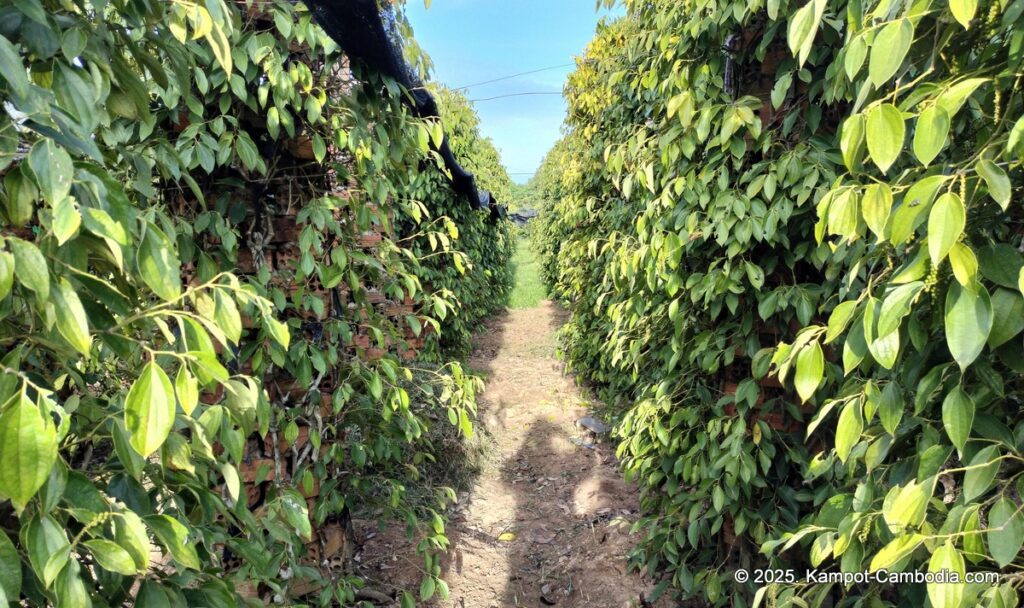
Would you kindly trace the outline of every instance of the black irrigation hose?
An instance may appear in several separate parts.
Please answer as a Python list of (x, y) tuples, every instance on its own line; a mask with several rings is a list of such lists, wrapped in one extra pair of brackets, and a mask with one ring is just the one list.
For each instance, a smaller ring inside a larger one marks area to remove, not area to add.
[[(405, 62), (402, 54), (400, 38), (396, 30), (394, 9), (389, 3), (376, 0), (305, 0), (320, 26), (344, 51), (350, 60), (360, 61), (368, 67), (395, 79), (410, 93), (410, 106), (418, 118), (439, 117), (436, 101)], [(446, 134), (437, 149), (452, 177), (452, 185), (456, 192), (466, 197), (474, 209), (491, 209), (491, 217), (504, 217), (505, 213), (488, 192), (477, 189), (474, 175), (462, 168), (449, 146)]]

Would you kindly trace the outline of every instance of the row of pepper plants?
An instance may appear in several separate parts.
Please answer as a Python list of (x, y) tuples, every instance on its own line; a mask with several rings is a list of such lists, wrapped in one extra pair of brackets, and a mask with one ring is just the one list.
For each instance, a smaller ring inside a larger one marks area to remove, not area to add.
[[(316, 25), (303, 5), (285, 2), (20, 0), (0, 6), (0, 263), (0, 604), (84, 606), (230, 606), (278, 604), (354, 605), (364, 583), (348, 567), (328, 568), (310, 555), (316, 527), (343, 514), (404, 526), (424, 557), (420, 599), (447, 593), (435, 555), (447, 546), (442, 508), (455, 494), (441, 485), (410, 495), (436, 454), (426, 432), (436, 422), (469, 435), (479, 381), (441, 352), (425, 365), (400, 355), (460, 307), (454, 289), (430, 283), (426, 260), (458, 259), (465, 272), (504, 272), (506, 259), (475, 260), (458, 250), (460, 224), (434, 211), (431, 197), (453, 197), (445, 181), (424, 176), (439, 172), (440, 121), (413, 119), (395, 82), (357, 67), (353, 80), (338, 46)], [(289, 213), (296, 232), (287, 258), (268, 251), (274, 217)], [(381, 311), (373, 295), (414, 305), (398, 316)], [(303, 164), (283, 152), (299, 140), (314, 156)], [(253, 448), (270, 449), (270, 463), (252, 471)], [(372, 231), (383, 237), (370, 249), (360, 239)], [(415, 605), (414, 594), (401, 592), (401, 605)]]
[[(514, 279), (511, 259), (515, 243), (510, 222), (498, 219), (492, 214), (471, 209), (462, 197), (455, 194), (446, 184), (447, 177), (439, 172), (424, 172), (413, 197), (431, 201), (431, 208), (435, 214), (445, 217), (452, 227), (449, 236), (458, 240), (458, 255), (435, 255), (437, 245), (429, 238), (414, 244), (413, 250), (423, 262), (422, 280), (451, 295), (458, 304), (454, 315), (440, 315), (440, 333), (431, 335), (424, 349), (424, 357), (468, 354), (472, 337), (479, 329), (482, 321), (498, 312), (508, 302)], [(494, 204), (506, 206), (511, 199), (513, 184), (492, 141), (480, 134), (478, 116), (463, 93), (439, 87), (434, 93), (440, 110), (440, 118), (456, 158), (465, 159), (464, 168), (475, 176), (478, 186), (490, 193)]]
[[(1024, 58), (1024, 2), (1005, 0), (622, 1), (625, 16), (601, 25), (565, 89), (570, 105), (565, 137), (550, 153), (538, 177), (547, 202), (536, 238), (544, 254), (543, 276), (572, 313), (562, 338), (568, 365), (618, 413), (619, 452), (626, 475), (642, 486), (641, 539), (631, 559), (681, 597), (717, 606), (1017, 606), (1024, 537), (1024, 425), (1021, 418), (1024, 324), (1021, 187), (1024, 135), (1021, 62)], [(996, 584), (839, 582), (806, 578), (806, 572), (993, 572), (1002, 575)], [(737, 583), (736, 570), (775, 567), (776, 573)]]

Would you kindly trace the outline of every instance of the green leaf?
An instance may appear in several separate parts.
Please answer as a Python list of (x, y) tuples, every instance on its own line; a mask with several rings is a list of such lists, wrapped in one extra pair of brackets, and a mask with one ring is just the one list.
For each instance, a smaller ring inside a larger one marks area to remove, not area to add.
[(52, 225), (52, 229), (57, 241), (58, 245), (62, 245), (72, 237), (78, 230), (82, 222), (82, 218), (74, 204), (74, 197), (67, 196), (52, 205), (53, 218)]
[(798, 65), (802, 66), (807, 59), (813, 46), (814, 40), (828, 0), (811, 0), (806, 5), (796, 11), (789, 23), (788, 30), (788, 44), (790, 49), (798, 59)]
[(50, 299), (53, 304), (56, 320), (56, 325), (59, 333), (79, 352), (88, 358), (91, 348), (91, 341), (87, 315), (76, 292), (66, 279), (61, 278), (51, 289)]
[(942, 407), (942, 416), (944, 428), (952, 443), (958, 450), (962, 454), (972, 428), (975, 414), (975, 404), (972, 398), (958, 385), (945, 397)]
[(263, 325), (265, 330), (275, 342), (283, 348), (287, 350), (290, 340), (289, 330), (285, 324), (273, 318), (269, 311), (264, 311), (261, 316)]
[(214, 318), (218, 326), (231, 341), (236, 344), (240, 342), (242, 331), (242, 323), (240, 314), (234, 301), (226, 291), (222, 289), (215, 289), (215, 307)]
[(10, 401), (0, 417), (0, 463), (0, 493), (10, 498), (19, 513), (46, 482), (57, 458), (57, 435), (53, 424), (25, 394), (21, 394)]
[(995, 562), (1002, 568), (1014, 561), (1024, 543), (1024, 519), (1017, 511), (1016, 503), (1003, 496), (991, 507), (988, 516), (988, 530), (987, 537), (990, 553)]
[(911, 534), (903, 536), (899, 536), (887, 544), (877, 553), (873, 557), (870, 564), (869, 570), (873, 572), (883, 569), (887, 569), (898, 563), (915, 551), (920, 544), (924, 542), (925, 537), (919, 534)]
[(188, 415), (191, 415), (198, 403), (199, 398), (198, 383), (194, 377), (190, 374), (186, 364), (182, 364), (179, 369), (175, 379), (175, 393), (183, 411)]
[(858, 302), (854, 300), (843, 302), (836, 306), (829, 318), (825, 339), (825, 343), (828, 344), (838, 338), (846, 329), (850, 321), (858, 306)]
[(207, 33), (206, 38), (217, 61), (226, 74), (231, 74), (232, 70), (232, 61), (230, 44), (221, 24), (218, 23)]
[(52, 584), (69, 559), (71, 547), (64, 529), (50, 516), (37, 516), (32, 518), (23, 530), (26, 548), (30, 563), (37, 576), (47, 587)]
[(312, 144), (315, 160), (318, 162), (322, 162), (326, 156), (327, 150), (326, 144), (323, 139), (319, 134), (314, 134), (312, 140)]
[(950, 126), (950, 119), (947, 113), (940, 107), (936, 105), (926, 109), (919, 115), (916, 125), (913, 146), (914, 152), (919, 161), (926, 167), (932, 162), (945, 145)]
[(972, 250), (966, 245), (962, 243), (955, 243), (949, 252), (949, 257), (953, 273), (957, 281), (964, 286), (970, 286), (976, 279), (978, 268), (978, 262)]
[(965, 287), (956, 282), (952, 282), (946, 295), (944, 321), (947, 341), (950, 351), (963, 371), (979, 356), (984, 347), (992, 328), (992, 307), (988, 292), (978, 283)]
[(189, 539), (189, 529), (176, 519), (167, 515), (153, 515), (145, 518), (145, 522), (154, 533), (162, 545), (166, 548), (177, 563), (186, 568), (198, 570), (202, 567), (196, 551), (194, 539)]
[(981, 85), (989, 81), (987, 78), (974, 78), (961, 81), (945, 89), (939, 96), (936, 101), (937, 105), (943, 108), (951, 119), (957, 114), (970, 95)]
[(0, 36), (0, 74), (7, 82), (10, 90), (16, 98), (23, 99), (27, 98), (30, 90), (30, 83), (27, 71), (18, 51), (6, 37)]
[(311, 538), (312, 530), (306, 501), (296, 490), (288, 489), (283, 492), (281, 498), (280, 506), (285, 519), (295, 530), (298, 535), (307, 540)]
[(134, 511), (124, 510), (112, 518), (113, 532), (113, 537), (118, 544), (132, 556), (137, 572), (144, 572), (149, 568), (151, 545), (149, 536), (143, 521)]
[(182, 289), (180, 273), (180, 262), (177, 255), (174, 244), (158, 227), (149, 223), (137, 254), (137, 264), (139, 272), (145, 284), (155, 293), (164, 300), (170, 301), (179, 297)]
[(44, 199), (53, 206), (69, 196), (74, 171), (72, 160), (66, 151), (48, 138), (42, 138), (34, 144), (28, 156), (28, 166)]
[(989, 194), (1001, 207), (1005, 211), (1007, 209), (1011, 199), (1012, 189), (1010, 180), (1005, 171), (989, 159), (983, 159), (978, 161), (976, 168), (977, 173), (983, 178), (989, 190)]
[(175, 415), (174, 391), (170, 380), (166, 374), (154, 361), (150, 361), (130, 389), (125, 404), (125, 423), (130, 436), (130, 444), (142, 457), (147, 457), (158, 449), (164, 443), (174, 423)]
[(851, 171), (855, 171), (860, 165), (865, 150), (865, 116), (859, 113), (850, 116), (843, 122), (840, 140), (840, 146), (845, 166)]
[(161, 461), (164, 467), (169, 470), (184, 471), (194, 475), (195, 473), (195, 467), (192, 461), (192, 456), (191, 449), (186, 439), (179, 433), (171, 433), (167, 438), (161, 447)]
[(1016, 248), (1006, 243), (992, 243), (977, 250), (979, 269), (983, 277), (996, 284), (1011, 289), (1017, 288), (1020, 272), (1024, 267), (1024, 258)]
[(25, 226), (34, 216), (34, 203), (38, 196), (38, 192), (32, 180), (27, 178), (19, 167), (14, 167), (4, 176), (3, 184), (7, 194), (6, 199), (6, 208), (7, 220), (16, 227)]
[(808, 401), (813, 395), (823, 379), (824, 367), (824, 357), (819, 343), (816, 340), (802, 349), (797, 357), (797, 364), (795, 380), (795, 387), (803, 402)]
[(912, 304), (924, 288), (924, 282), (916, 281), (901, 285), (890, 291), (881, 305), (876, 327), (876, 334), (880, 336), (886, 336), (900, 328), (902, 321), (910, 312)]
[(161, 585), (154, 581), (150, 580), (143, 580), (139, 588), (135, 603), (134, 608), (172, 608), (173, 606), (168, 596), (168, 594)]
[[(946, 573), (957, 572), (962, 578), (965, 573), (965, 565), (963, 557), (955, 547), (951, 539), (947, 539), (945, 543), (934, 551), (929, 562), (928, 572), (933, 573)], [(956, 583), (943, 583), (927, 583), (926, 587), (929, 599), (933, 608), (957, 608), (961, 606), (966, 585), (964, 582)]]
[(13, 237), (8, 237), (7, 241), (14, 258), (14, 275), (22, 285), (36, 294), (41, 301), (45, 301), (49, 298), (50, 289), (49, 272), (46, 260), (35, 244)]
[(810, 552), (810, 559), (812, 567), (817, 567), (827, 559), (831, 557), (835, 542), (836, 532), (826, 532), (818, 536), (812, 544)]
[(128, 576), (139, 573), (134, 560), (128, 552), (115, 542), (101, 539), (84, 541), (82, 545), (89, 549), (98, 564), (109, 571)]
[(277, 107), (270, 107), (267, 113), (267, 126), (268, 132), (273, 139), (277, 139), (280, 132), (280, 112)]
[(928, 246), (932, 264), (936, 266), (943, 260), (962, 235), (966, 224), (966, 211), (960, 198), (957, 194), (946, 192), (936, 201), (931, 210), (928, 222)]
[(865, 309), (864, 324), (864, 338), (869, 351), (875, 359), (877, 363), (886, 369), (892, 369), (898, 356), (900, 348), (900, 334), (897, 329), (879, 337), (877, 329), (877, 321), (881, 316), (881, 305), (876, 298), (869, 298)]
[(241, 482), (236, 468), (229, 463), (221, 464), (221, 471), (225, 481), (225, 486), (228, 491), (228, 494), (233, 501), (238, 502), (241, 492)]
[(9, 598), (18, 598), (21, 592), (22, 582), (22, 572), (21, 561), (17, 549), (5, 532), (0, 531), (0, 586)]
[(863, 325), (863, 317), (855, 320), (844, 344), (843, 357), (844, 375), (848, 375), (859, 366), (868, 352), (867, 344), (865, 340)]
[(869, 78), (876, 88), (881, 88), (886, 82), (892, 78), (902, 63), (913, 40), (914, 28), (910, 19), (903, 18), (886, 24), (877, 34), (871, 46), (869, 65)]
[(978, 3), (977, 0), (949, 0), (950, 9), (956, 19), (965, 29), (969, 29), (970, 23), (976, 12)]
[(858, 237), (860, 212), (859, 207), (859, 196), (851, 189), (844, 189), (833, 198), (828, 208), (828, 233), (838, 235), (851, 242)]
[(893, 203), (893, 195), (889, 186), (884, 183), (877, 183), (869, 186), (865, 189), (861, 205), (862, 213), (865, 221), (871, 231), (878, 237), (879, 241), (885, 241), (885, 230), (891, 211)]
[(945, 183), (948, 178), (942, 175), (934, 175), (922, 179), (909, 188), (904, 196), (901, 206), (894, 212), (890, 225), (890, 240), (895, 246), (903, 243), (913, 235), (917, 228), (927, 217), (927, 213), (941, 185)]
[(235, 150), (244, 167), (248, 170), (251, 171), (257, 168), (261, 160), (259, 152), (254, 143), (247, 134), (241, 133), (235, 138)]
[(61, 570), (54, 586), (58, 600), (56, 604), (64, 608), (92, 608), (91, 598), (81, 576), (81, 567), (77, 561), (72, 560)]
[(429, 600), (434, 594), (436, 585), (433, 576), (425, 576), (422, 580), (419, 592), (420, 599), (423, 601)]
[(868, 47), (864, 36), (858, 34), (845, 46), (844, 69), (848, 79), (852, 81), (860, 70), (868, 54)]
[(869, 153), (876, 166), (885, 174), (893, 164), (902, 150), (905, 137), (905, 126), (903, 116), (899, 109), (891, 104), (881, 104), (868, 111), (866, 123), (866, 140)]
[(883, 427), (889, 434), (895, 436), (895, 433), (903, 416), (905, 405), (903, 401), (899, 385), (894, 382), (890, 382), (881, 393), (878, 404), (878, 414)]
[(904, 529), (909, 527), (916, 528), (924, 522), (927, 511), (928, 502), (933, 494), (936, 481), (935, 476), (923, 481), (912, 480), (902, 487), (898, 486), (893, 488), (883, 504), (883, 515), (886, 522), (890, 527), (896, 530)]
[(852, 449), (860, 440), (864, 425), (860, 400), (855, 399), (848, 402), (844, 407), (839, 418), (836, 430), (835, 449), (837, 455), (842, 462), (846, 461)]
[(0, 300), (4, 299), (10, 292), (13, 286), (15, 261), (12, 254), (4, 251), (0, 251)]
[(993, 325), (987, 341), (990, 348), (994, 349), (1008, 342), (1024, 330), (1024, 299), (1019, 291), (1002, 288), (997, 288), (992, 296)]
[(980, 450), (968, 463), (969, 469), (965, 472), (963, 486), (963, 500), (965, 504), (985, 494), (991, 487), (999, 470), (1001, 462), (998, 458), (1000, 454), (998, 447), (993, 445)]

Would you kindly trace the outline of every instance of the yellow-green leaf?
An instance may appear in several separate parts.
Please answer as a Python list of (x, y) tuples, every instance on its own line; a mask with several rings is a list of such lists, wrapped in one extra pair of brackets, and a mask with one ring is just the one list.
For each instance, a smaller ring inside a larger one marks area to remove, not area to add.
[(71, 158), (65, 150), (49, 138), (42, 138), (33, 145), (28, 157), (28, 166), (44, 199), (52, 205), (66, 198), (70, 191), (74, 170)]
[(931, 210), (928, 222), (928, 246), (932, 264), (936, 266), (943, 260), (962, 235), (966, 224), (966, 211), (960, 197), (956, 194), (947, 191), (936, 201)]
[[(965, 565), (963, 557), (955, 547), (951, 539), (950, 538), (932, 554), (928, 569), (930, 573), (958, 573), (962, 578), (965, 573)], [(956, 583), (938, 582), (926, 584), (927, 592), (933, 608), (959, 608), (963, 601), (964, 590), (967, 585), (963, 582)]]
[(816, 340), (802, 349), (797, 357), (797, 364), (795, 380), (796, 389), (801, 400), (805, 402), (811, 398), (823, 379), (824, 365), (824, 357), (819, 343)]
[(880, 88), (894, 75), (902, 63), (913, 40), (914, 28), (910, 19), (904, 18), (886, 24), (877, 34), (871, 46), (869, 65), (869, 78), (876, 88)]
[(90, 355), (91, 343), (89, 329), (88, 318), (76, 292), (66, 279), (61, 278), (51, 289), (50, 299), (53, 305), (56, 318), (56, 325), (59, 332), (77, 351), (86, 356)]
[(96, 562), (106, 570), (128, 576), (135, 575), (138, 571), (134, 559), (128, 552), (115, 542), (103, 539), (88, 540), (82, 543), (92, 554)]
[(978, 267), (978, 262), (976, 257), (972, 250), (966, 245), (962, 243), (955, 243), (949, 252), (949, 257), (951, 265), (955, 278), (961, 285), (966, 286), (972, 284), (977, 275)]
[(885, 241), (885, 230), (891, 211), (893, 203), (893, 195), (889, 186), (884, 183), (878, 183), (868, 186), (865, 190), (861, 205), (863, 217), (870, 230), (878, 237), (879, 241)]
[(942, 417), (944, 428), (952, 443), (961, 454), (970, 434), (975, 414), (975, 405), (973, 399), (958, 385), (945, 397), (942, 407)]
[(811, 0), (796, 12), (791, 19), (788, 28), (788, 44), (794, 55), (798, 57), (798, 65), (802, 66), (807, 59), (812, 48), (820, 22), (827, 4), (827, 0)]
[(198, 403), (199, 396), (198, 383), (194, 377), (190, 373), (186, 364), (182, 364), (179, 369), (175, 379), (175, 393), (183, 411), (188, 415), (191, 415)]
[(181, 293), (180, 262), (173, 242), (160, 230), (154, 224), (149, 224), (137, 253), (137, 264), (140, 275), (147, 286), (162, 299), (170, 301), (176, 299)]
[(902, 150), (905, 137), (905, 125), (902, 113), (897, 107), (891, 104), (881, 104), (868, 111), (866, 125), (866, 137), (867, 147), (873, 162), (884, 174), (893, 165)]
[(75, 205), (75, 198), (70, 196), (66, 196), (52, 204), (52, 213), (53, 215), (52, 226), (53, 233), (56, 238), (59, 245), (63, 245), (67, 241), (77, 232), (82, 222), (81, 216)]
[(952, 282), (946, 295), (944, 321), (949, 350), (963, 371), (978, 357), (984, 347), (992, 327), (992, 308), (989, 295), (983, 286), (976, 282), (969, 286), (963, 286), (956, 282)]
[(976, 13), (978, 4), (977, 0), (949, 0), (950, 9), (956, 19), (965, 29), (969, 29), (971, 21)]
[(125, 423), (130, 436), (130, 444), (142, 456), (147, 457), (158, 449), (164, 443), (173, 425), (175, 417), (175, 408), (174, 391), (170, 380), (166, 374), (154, 361), (150, 361), (130, 389), (125, 404)]
[(47, 480), (57, 457), (57, 435), (53, 424), (25, 394), (21, 393), (8, 402), (0, 418), (0, 493), (10, 498), (17, 511), (21, 511)]
[(1009, 178), (1004, 170), (989, 159), (982, 159), (976, 164), (976, 169), (978, 173), (984, 180), (989, 190), (989, 194), (1001, 207), (1004, 211), (1007, 209), (1011, 199), (1011, 183)]
[(923, 166), (927, 167), (944, 147), (950, 126), (950, 118), (943, 108), (933, 105), (922, 112), (917, 119), (913, 144), (914, 153)]
[(854, 446), (859, 442), (863, 429), (863, 419), (860, 400), (854, 399), (847, 403), (840, 414), (836, 430), (835, 449), (837, 455), (841, 461), (845, 462)]
[(14, 257), (14, 274), (21, 285), (34, 292), (39, 300), (44, 301), (48, 299), (50, 292), (49, 270), (44, 257), (40, 251), (33, 243), (14, 237), (8, 237), (7, 242)]

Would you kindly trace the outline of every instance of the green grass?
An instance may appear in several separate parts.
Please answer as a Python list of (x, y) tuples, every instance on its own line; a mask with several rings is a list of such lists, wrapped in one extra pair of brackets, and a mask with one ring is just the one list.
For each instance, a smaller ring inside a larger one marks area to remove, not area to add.
[(515, 268), (515, 284), (510, 299), (509, 307), (515, 309), (536, 307), (540, 301), (546, 298), (545, 289), (540, 276), (540, 264), (528, 238), (520, 237), (517, 241), (516, 253), (512, 261)]

